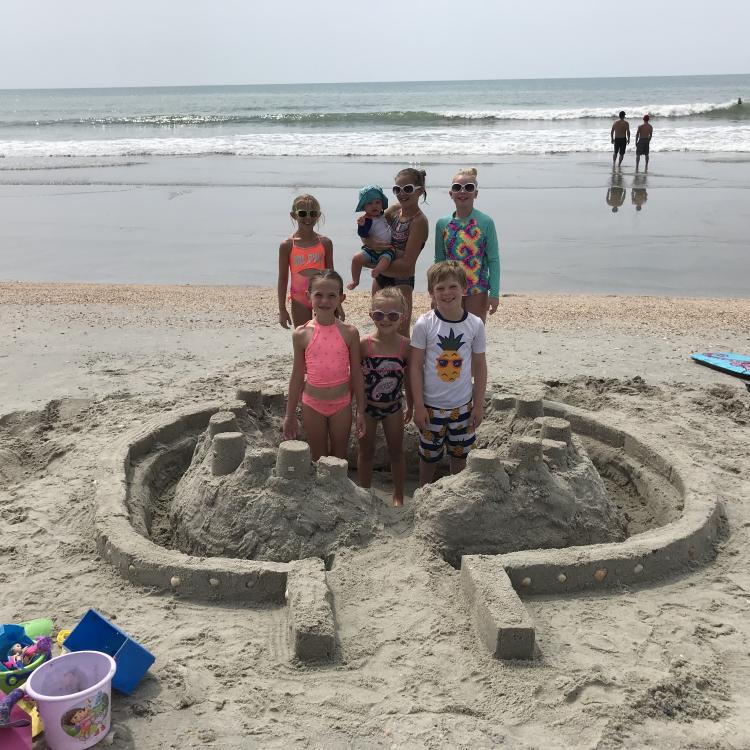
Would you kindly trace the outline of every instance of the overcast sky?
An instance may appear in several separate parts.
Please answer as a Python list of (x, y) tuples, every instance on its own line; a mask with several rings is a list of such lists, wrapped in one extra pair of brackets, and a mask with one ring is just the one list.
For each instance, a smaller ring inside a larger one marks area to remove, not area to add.
[(22, 88), (469, 79), (750, 73), (750, 0), (659, 0), (617, 3), (611, 0), (453, 0), (381, 0), (372, 4), (333, 0), (78, 0), (0, 0), (0, 88)]

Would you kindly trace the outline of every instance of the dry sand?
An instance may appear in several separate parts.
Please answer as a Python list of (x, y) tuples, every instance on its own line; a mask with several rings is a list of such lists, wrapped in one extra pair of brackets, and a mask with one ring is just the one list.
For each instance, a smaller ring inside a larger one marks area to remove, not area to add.
[[(339, 655), (333, 666), (311, 667), (290, 662), (283, 609), (196, 603), (134, 587), (117, 576), (95, 553), (91, 524), (97, 454), (112, 437), (172, 408), (230, 396), (237, 385), (263, 377), (281, 387), (290, 367), (289, 334), (275, 325), (275, 295), (270, 289), (17, 284), (0, 282), (0, 548), (6, 563), (0, 575), (0, 622), (13, 622), (48, 614), (60, 628), (71, 626), (92, 605), (151, 648), (158, 661), (133, 696), (114, 698), (114, 748), (378, 747), (639, 748), (750, 748), (750, 545), (750, 457), (750, 395), (741, 381), (690, 363), (690, 350), (720, 349), (750, 352), (750, 301), (628, 297), (506, 296), (488, 328), (490, 377), (495, 389), (511, 391), (532, 385), (686, 456), (703, 479), (702, 491), (716, 493), (725, 503), (730, 529), (714, 563), (685, 577), (607, 593), (526, 599), (541, 651), (531, 664), (492, 661), (474, 634), (458, 587), (457, 572), (414, 545), (408, 522), (391, 525), (391, 536), (359, 551), (338, 555), (330, 575), (339, 630)], [(365, 293), (346, 303), (351, 321), (364, 327)]]

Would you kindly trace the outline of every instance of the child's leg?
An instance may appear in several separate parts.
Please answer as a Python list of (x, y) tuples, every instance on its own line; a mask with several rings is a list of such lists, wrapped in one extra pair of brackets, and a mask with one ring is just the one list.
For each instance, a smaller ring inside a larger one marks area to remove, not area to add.
[(358, 481), (360, 486), (367, 489), (371, 487), (373, 470), (373, 460), (377, 430), (377, 421), (369, 415), (365, 413), (365, 419), (366, 431), (364, 437), (359, 442), (357, 469), (358, 473)]
[(398, 411), (388, 415), (383, 420), (383, 427), (388, 449), (393, 485), (393, 506), (403, 506), (404, 496), (405, 474), (405, 460), (403, 446), (404, 425), (403, 420), (403, 413), (400, 408)]
[(352, 419), (352, 413), (351, 402), (345, 407), (327, 418), (327, 423), (328, 433), (330, 437), (330, 451), (329, 455), (345, 459), (347, 458)]
[(420, 459), (419, 470), (419, 483), (420, 487), (432, 483), (435, 474), (437, 463), (427, 462), (423, 459)]
[(412, 299), (413, 291), (412, 287), (405, 285), (398, 285), (398, 288), (402, 293), (405, 299), (406, 307), (405, 313), (401, 320), (398, 331), (402, 335), (408, 338), (410, 337), (410, 328), (413, 306)]
[(466, 459), (459, 459), (452, 457), (450, 459), (450, 470), (451, 474), (457, 474), (464, 470), (466, 466)]
[(310, 406), (303, 402), (302, 409), (304, 429), (311, 452), (311, 457), (313, 461), (317, 461), (322, 455), (329, 455), (328, 446), (328, 418)]
[(361, 273), (363, 267), (367, 259), (363, 252), (359, 252), (352, 257), (351, 270), (352, 281), (347, 285), (347, 289), (353, 290), (357, 287), (360, 281)]
[(442, 410), (427, 406), (427, 422), (426, 429), (420, 429), (419, 452), (420, 459), (419, 472), (419, 479), (420, 487), (433, 481), (437, 465), (444, 453), (445, 447), (445, 439), (448, 425), (450, 410)]
[(386, 253), (382, 253), (377, 263), (371, 272), (373, 278), (375, 278), (386, 271), (390, 265), (392, 259), (390, 255)]
[(290, 307), (291, 309), (291, 315), (293, 326), (296, 328), (312, 319), (312, 309), (294, 299), (292, 299)]
[(447, 426), (447, 449), (450, 460), (450, 466), (451, 474), (456, 474), (462, 471), (466, 465), (466, 459), (476, 439), (476, 433), (470, 430), (469, 425), (473, 404), (469, 402), (456, 410), (455, 418)]
[(485, 291), (481, 293), (468, 295), (463, 299), (464, 308), (466, 311), (480, 317), (483, 323), (486, 322), (487, 311), (488, 307), (488, 295)]

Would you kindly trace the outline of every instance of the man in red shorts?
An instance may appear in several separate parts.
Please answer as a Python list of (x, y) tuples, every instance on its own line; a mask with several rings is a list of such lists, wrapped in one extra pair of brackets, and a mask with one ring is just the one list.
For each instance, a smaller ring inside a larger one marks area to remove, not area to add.
[(644, 115), (642, 124), (638, 127), (636, 134), (636, 171), (638, 171), (641, 155), (645, 156), (645, 171), (648, 172), (650, 142), (653, 132), (653, 128), (649, 123), (649, 115)]

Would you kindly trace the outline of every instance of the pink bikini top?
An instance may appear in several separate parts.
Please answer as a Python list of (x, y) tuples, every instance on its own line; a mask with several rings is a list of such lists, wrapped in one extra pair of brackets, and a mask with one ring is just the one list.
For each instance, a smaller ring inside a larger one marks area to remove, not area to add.
[(323, 388), (339, 385), (350, 380), (350, 355), (348, 347), (342, 336), (336, 320), (333, 324), (322, 326), (313, 318), (313, 333), (310, 342), (305, 350), (306, 380), (311, 386)]

